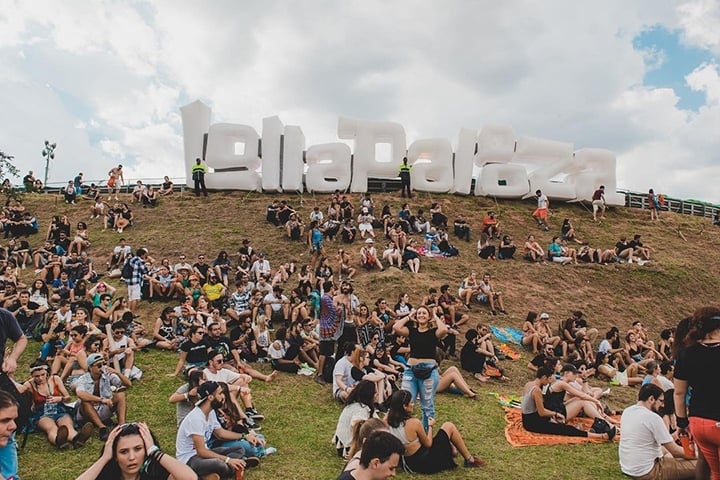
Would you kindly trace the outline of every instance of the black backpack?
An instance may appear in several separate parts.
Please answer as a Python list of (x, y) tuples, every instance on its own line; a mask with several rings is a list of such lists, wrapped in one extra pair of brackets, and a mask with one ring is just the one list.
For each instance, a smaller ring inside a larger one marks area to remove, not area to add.
[(129, 280), (132, 279), (134, 270), (133, 266), (131, 263), (129, 258), (128, 260), (126, 260), (122, 268), (121, 273), (121, 278), (125, 280)]
[(0, 390), (7, 392), (14, 397), (18, 404), (18, 416), (14, 423), (16, 423), (18, 432), (23, 432), (23, 439), (19, 447), (24, 449), (31, 426), (30, 423), (30, 418), (32, 415), (31, 407), (32, 401), (30, 392), (26, 392), (25, 394), (21, 394), (12, 380), (6, 372), (0, 372)]

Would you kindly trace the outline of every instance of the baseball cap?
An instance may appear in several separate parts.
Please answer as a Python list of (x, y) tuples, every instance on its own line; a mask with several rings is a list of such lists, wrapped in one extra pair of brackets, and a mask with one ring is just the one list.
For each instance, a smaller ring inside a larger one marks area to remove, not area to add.
[(539, 318), (542, 319), (549, 319), (550, 317), (548, 313), (542, 312), (544, 313), (541, 313)]
[(195, 404), (195, 406), (199, 406), (201, 404), (221, 386), (215, 381), (207, 381), (199, 386), (197, 389), (198, 400)]
[(375, 242), (370, 238), (366, 239), (365, 242), (367, 244), (371, 244)]
[(99, 362), (104, 362), (105, 360), (103, 356), (101, 354), (97, 353), (92, 353), (94, 354), (90, 354), (87, 358), (87, 363), (88, 367), (89, 367)]

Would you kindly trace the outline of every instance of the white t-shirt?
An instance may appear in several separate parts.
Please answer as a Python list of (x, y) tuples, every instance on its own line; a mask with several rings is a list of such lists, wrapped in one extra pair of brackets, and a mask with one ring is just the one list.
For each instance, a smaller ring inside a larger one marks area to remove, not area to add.
[(611, 342), (607, 339), (603, 339), (600, 343), (598, 347), (598, 352), (604, 353), (607, 354), (611, 351), (612, 347)]
[(548, 200), (546, 195), (542, 194), (537, 198), (537, 205), (539, 209), (546, 209), (548, 204)]
[(638, 405), (634, 405), (624, 410), (621, 418), (622, 432), (619, 445), (619, 460), (622, 472), (630, 476), (636, 477), (645, 475), (654, 467), (655, 459), (663, 456), (661, 445), (673, 441), (660, 416), (646, 407)]
[(357, 383), (352, 377), (351, 373), (353, 365), (350, 361), (347, 356), (343, 356), (340, 360), (337, 361), (334, 367), (333, 372), (333, 396), (339, 390), (339, 386), (336, 380), (336, 376), (342, 376), (343, 383), (347, 386), (352, 387)]
[[(262, 302), (268, 302), (273, 312), (281, 311), (283, 307), (283, 304), (288, 303), (288, 298), (283, 294), (279, 297), (275, 296), (273, 292), (266, 294)], [(279, 300), (283, 303), (278, 303)]]
[(187, 463), (189, 459), (197, 453), (195, 449), (192, 437), (194, 435), (199, 435), (203, 436), (206, 446), (210, 439), (214, 430), (222, 428), (218, 421), (214, 410), (211, 410), (207, 418), (204, 413), (199, 407), (195, 407), (183, 420), (178, 430), (176, 441), (176, 458), (183, 463)]
[(122, 253), (126, 256), (130, 255), (132, 251), (132, 250), (131, 246), (127, 245), (123, 246), (119, 245), (114, 247), (113, 252), (114, 254), (118, 255)]
[(232, 371), (228, 369), (220, 369), (214, 374), (206, 367), (203, 372), (207, 382), (208, 381), (222, 382), (229, 385), (234, 383), (238, 379), (239, 379), (241, 374)]

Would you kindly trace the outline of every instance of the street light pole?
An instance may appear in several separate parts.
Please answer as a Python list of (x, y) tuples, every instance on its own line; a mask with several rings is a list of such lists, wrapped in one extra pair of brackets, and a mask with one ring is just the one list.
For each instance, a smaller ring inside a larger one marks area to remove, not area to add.
[(44, 148), (42, 154), (45, 159), (45, 164), (44, 179), (43, 186), (45, 187), (47, 184), (49, 167), (49, 163), (51, 159), (55, 158), (54, 151), (57, 145), (56, 143), (51, 143), (46, 139), (44, 143)]

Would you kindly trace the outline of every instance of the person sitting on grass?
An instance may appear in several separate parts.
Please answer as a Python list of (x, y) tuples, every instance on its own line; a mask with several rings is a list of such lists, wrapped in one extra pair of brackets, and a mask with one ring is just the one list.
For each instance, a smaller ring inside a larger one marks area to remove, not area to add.
[(174, 190), (174, 185), (173, 183), (168, 176), (164, 176), (163, 182), (160, 188), (159, 188), (157, 192), (159, 196), (167, 196), (172, 194)]
[(659, 414), (663, 408), (666, 396), (661, 388), (653, 384), (641, 386), (638, 396), (638, 402), (624, 410), (621, 420), (623, 429), (619, 447), (619, 459), (622, 472), (632, 479), (647, 478), (697, 479), (696, 472), (697, 460), (694, 450), (691, 455), (684, 451), (683, 447), (677, 444), (666, 428)]
[(615, 253), (618, 260), (627, 260), (627, 263), (632, 263), (636, 259), (634, 256), (634, 249), (632, 245), (627, 240), (626, 236), (622, 235), (616, 244), (615, 249)]
[(188, 376), (191, 371), (198, 369), (203, 370), (208, 362), (208, 345), (204, 338), (205, 330), (203, 326), (199, 325), (192, 325), (187, 332), (188, 339), (180, 345), (180, 355), (175, 370), (168, 376), (176, 376), (182, 371), (184, 376)]
[(529, 235), (524, 246), (523, 259), (534, 262), (545, 262), (545, 253), (544, 251), (533, 235)]
[(565, 218), (561, 228), (561, 232), (560, 236), (562, 240), (568, 241), (572, 241), (576, 243), (581, 245), (585, 245), (587, 243), (580, 240), (576, 237), (575, 230), (569, 218)]
[(338, 480), (385, 480), (394, 476), (401, 461), (404, 448), (401, 441), (388, 432), (380, 430), (370, 433), (366, 438), (363, 444), (362, 450), (358, 452), (357, 461), (350, 466), (352, 460), (338, 478)]
[(603, 407), (599, 400), (591, 394), (578, 389), (576, 381), (579, 375), (578, 369), (573, 364), (567, 363), (562, 366), (560, 373), (560, 379), (551, 382), (544, 395), (544, 404), (546, 408), (562, 414), (566, 421), (581, 416), (594, 419), (599, 418), (608, 421), (609, 424), (618, 423), (603, 414)]
[(119, 425), (111, 431), (106, 442), (99, 459), (77, 478), (77, 480), (90, 480), (110, 478), (128, 480), (153, 480), (157, 479), (192, 480), (198, 478), (191, 468), (161, 450), (156, 439), (145, 423), (140, 422)]
[(512, 237), (508, 235), (503, 235), (500, 244), (498, 248), (498, 254), (497, 258), (501, 260), (513, 259), (515, 253), (518, 247), (515, 245)]
[(268, 355), (270, 358), (273, 369), (289, 373), (297, 373), (303, 365), (299, 357), (299, 349), (295, 346), (290, 345), (287, 340), (287, 328), (281, 327), (275, 331), (275, 341), (271, 343), (268, 349)]
[(566, 265), (573, 262), (573, 258), (569, 256), (564, 255), (563, 252), (560, 238), (558, 236), (554, 236), (551, 243), (549, 244), (547, 252), (547, 259), (553, 262), (560, 263), (562, 265)]
[(555, 435), (601, 439), (612, 441), (618, 430), (613, 426), (609, 432), (600, 434), (589, 431), (581, 430), (565, 423), (566, 418), (564, 413), (547, 408), (544, 403), (542, 389), (552, 383), (555, 377), (553, 371), (546, 367), (539, 367), (536, 373), (536, 378), (525, 385), (523, 389), (521, 404), (523, 428), (530, 432)]
[(229, 447), (240, 446), (244, 449), (247, 456), (261, 458), (273, 453), (277, 450), (272, 447), (266, 447), (265, 436), (253, 432), (260, 429), (256, 424), (252, 423), (252, 419), (243, 414), (240, 406), (235, 396), (230, 393), (228, 384), (222, 382), (218, 382), (222, 389), (225, 399), (224, 404), (220, 407), (215, 409), (215, 413), (222, 428), (231, 431), (246, 434), (245, 438), (240, 440), (220, 441), (216, 439), (211, 439), (209, 446), (213, 448), (216, 447)]
[(639, 385), (643, 382), (643, 377), (638, 376), (638, 364), (634, 363), (628, 365), (626, 369), (622, 371), (618, 368), (618, 357), (602, 352), (597, 352), (595, 367), (598, 376), (605, 377), (613, 383), (624, 386), (630, 386)]
[(370, 380), (361, 380), (349, 394), (345, 405), (339, 417), (333, 439), (337, 452), (338, 456), (347, 459), (351, 444), (353, 430), (357, 422), (367, 420), (375, 416), (375, 406), (377, 402), (376, 383)]
[(405, 463), (411, 472), (429, 474), (456, 468), (453, 452), (457, 451), (465, 460), (464, 465), (471, 468), (484, 466), (486, 462), (471, 454), (462, 436), (455, 425), (450, 422), (443, 423), (436, 435), (433, 437), (434, 418), (429, 418), (427, 432), (420, 420), (412, 416), (414, 405), (413, 395), (408, 390), (399, 390), (392, 395), (388, 415), (384, 418), (392, 434), (403, 442), (405, 448), (404, 455)]
[(361, 266), (366, 269), (370, 270), (377, 267), (380, 271), (384, 271), (384, 268), (379, 258), (372, 239), (368, 237), (365, 242), (361, 248), (360, 252), (361, 258)]
[(387, 438), (397, 443), (399, 464), (404, 453), (404, 448), (401, 442), (389, 432), (388, 426), (384, 422), (378, 418), (373, 417), (366, 420), (361, 420), (355, 423), (352, 437), (350, 451), (347, 453), (350, 458), (344, 467), (339, 480), (352, 480), (358, 478), (356, 470), (359, 468), (363, 449), (369, 436), (377, 432), (384, 432)]
[(31, 379), (18, 386), (18, 392), (23, 393), (30, 392), (32, 397), (31, 416), (30, 421), (34, 428), (45, 433), (51, 444), (62, 450), (71, 446), (82, 447), (92, 434), (93, 428), (92, 423), (85, 423), (79, 432), (75, 430), (71, 414), (65, 403), (70, 401), (70, 396), (60, 378), (55, 375), (49, 376), (48, 364), (39, 359), (30, 364), (30, 371)]
[(482, 279), (478, 285), (478, 292), (477, 299), (479, 303), (487, 303), (490, 307), (492, 316), (497, 314), (496, 306), (499, 307), (499, 312), (502, 314), (507, 314), (504, 305), (502, 297), (502, 292), (495, 290), (491, 282), (491, 275), (487, 272), (483, 274)]
[(124, 390), (132, 386), (131, 380), (120, 372), (106, 365), (103, 355), (98, 353), (93, 353), (87, 357), (88, 372), (78, 378), (75, 388), (78, 398), (81, 402), (76, 418), (76, 422), (83, 423), (88, 420), (99, 429), (100, 440), (107, 440), (109, 433), (106, 423), (110, 421), (115, 413), (119, 424), (125, 423), (127, 404)]
[(208, 441), (213, 437), (221, 441), (241, 440), (246, 438), (246, 434), (234, 432), (223, 428), (218, 421), (215, 409), (224, 406), (225, 396), (221, 387), (217, 382), (210, 381), (201, 384), (197, 389), (198, 401), (195, 408), (184, 418), (178, 429), (176, 440), (176, 453), (178, 460), (186, 464), (199, 476), (218, 475), (214, 478), (227, 478), (233, 475), (242, 479), (242, 474), (246, 468), (257, 466), (259, 462), (258, 457), (247, 457), (244, 448), (240, 446), (209, 448)]

